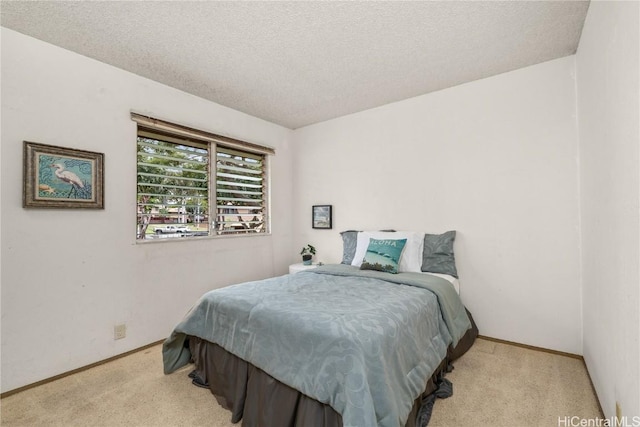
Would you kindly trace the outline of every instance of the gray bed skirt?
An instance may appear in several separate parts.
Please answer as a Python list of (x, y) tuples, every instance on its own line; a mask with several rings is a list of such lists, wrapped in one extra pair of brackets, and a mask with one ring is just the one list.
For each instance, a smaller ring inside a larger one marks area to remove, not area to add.
[[(221, 406), (231, 411), (231, 423), (241, 422), (243, 427), (342, 427), (342, 418), (333, 408), (307, 396), (275, 379), (260, 369), (228, 352), (218, 345), (190, 335), (188, 342), (197, 377), (206, 384)], [(467, 311), (472, 326), (465, 334), (455, 348), (449, 347), (447, 356), (440, 364), (425, 386), (423, 394), (415, 400), (405, 427), (416, 427), (416, 419), (423, 398), (434, 392), (436, 388), (436, 378), (446, 370), (450, 363), (465, 353), (472, 345), (478, 335), (478, 329), (470, 313)]]

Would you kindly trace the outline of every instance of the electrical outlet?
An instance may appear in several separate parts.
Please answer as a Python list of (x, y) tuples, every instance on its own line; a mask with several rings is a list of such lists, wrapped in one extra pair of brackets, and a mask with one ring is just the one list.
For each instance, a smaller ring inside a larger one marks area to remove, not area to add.
[(615, 405), (616, 413), (616, 418), (618, 422), (617, 426), (618, 425), (623, 425), (621, 424), (622, 420), (622, 412), (621, 407), (619, 402), (616, 402), (616, 407)]
[(126, 324), (120, 324), (114, 326), (114, 340), (117, 340), (122, 339), (126, 337)]

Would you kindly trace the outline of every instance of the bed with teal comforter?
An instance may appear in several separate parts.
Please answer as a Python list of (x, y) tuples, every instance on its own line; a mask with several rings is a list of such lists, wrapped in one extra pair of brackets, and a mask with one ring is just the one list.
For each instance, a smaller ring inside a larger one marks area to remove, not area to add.
[(328, 404), (341, 415), (344, 426), (397, 426), (405, 424), (414, 401), (423, 392), (425, 384), (446, 355), (448, 346), (456, 344), (471, 325), (465, 309), (452, 285), (445, 280), (428, 274), (410, 273), (393, 274), (359, 269), (348, 265), (329, 265), (299, 273), (217, 289), (203, 295), (163, 344), (164, 371), (168, 374), (188, 363), (191, 358), (188, 346), (183, 345), (188, 336), (194, 336), (218, 345), (238, 357), (254, 365), (279, 381), (320, 402)]

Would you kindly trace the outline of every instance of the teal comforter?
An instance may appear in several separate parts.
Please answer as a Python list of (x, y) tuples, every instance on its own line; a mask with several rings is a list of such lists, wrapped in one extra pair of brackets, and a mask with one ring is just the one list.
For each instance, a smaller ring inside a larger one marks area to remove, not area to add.
[(416, 273), (393, 274), (362, 270), (346, 265), (329, 265), (300, 273), (226, 287), (209, 292), (200, 299), (163, 345), (164, 371), (168, 374), (189, 362), (190, 354), (184, 343), (186, 336), (193, 335), (214, 343), (263, 370), (278, 380), (323, 403), (328, 404), (342, 416), (344, 426), (404, 426), (414, 400), (422, 393), (428, 379), (445, 356), (449, 343), (455, 344), (471, 325), (464, 308), (453, 287), (446, 280), (433, 276)]

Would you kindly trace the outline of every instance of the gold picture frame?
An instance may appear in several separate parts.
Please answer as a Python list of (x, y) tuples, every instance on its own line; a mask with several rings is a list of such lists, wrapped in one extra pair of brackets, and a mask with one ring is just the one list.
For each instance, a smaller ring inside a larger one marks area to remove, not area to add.
[(104, 155), (100, 153), (24, 141), (23, 194), (23, 208), (67, 208), (104, 209), (104, 194), (103, 190), (104, 180), (103, 172), (104, 166)]

